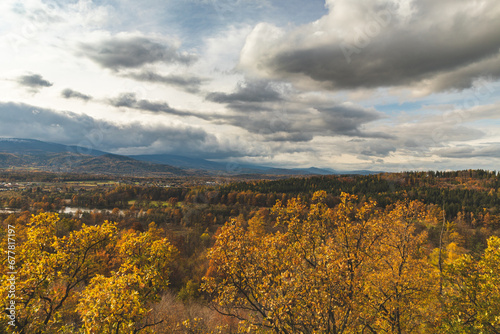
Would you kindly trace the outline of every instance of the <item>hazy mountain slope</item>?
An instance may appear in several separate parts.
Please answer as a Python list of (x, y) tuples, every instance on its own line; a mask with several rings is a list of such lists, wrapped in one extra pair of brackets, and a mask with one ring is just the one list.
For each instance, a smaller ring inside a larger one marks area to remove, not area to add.
[(144, 176), (179, 175), (234, 175), (251, 174), (274, 175), (317, 175), (340, 174), (371, 174), (379, 172), (365, 171), (345, 171), (339, 172), (334, 170), (313, 167), (307, 168), (277, 168), (252, 164), (241, 164), (209, 161), (205, 159), (166, 154), (150, 155), (120, 156), (97, 150), (76, 146), (70, 146), (30, 139), (0, 138), (0, 168), (35, 169), (58, 172), (68, 172)]
[(319, 175), (335, 174), (335, 172), (331, 170), (317, 168), (313, 167), (309, 168), (298, 168), (294, 169), (276, 168), (251, 164), (243, 164), (215, 162), (199, 158), (186, 157), (175, 155), (164, 154), (160, 155), (133, 155), (129, 157), (139, 160), (171, 165), (176, 167), (190, 169), (199, 169), (218, 173), (237, 174), (260, 174), (283, 175), (304, 175), (321, 174)]
[(150, 176), (175, 176), (187, 175), (186, 171), (179, 168), (163, 164), (157, 164), (149, 162), (139, 161), (126, 156), (115, 155), (96, 150), (91, 150), (76, 146), (69, 146), (27, 139), (0, 139), (0, 168), (33, 169), (56, 172), (66, 172), (121, 175)]
[(106, 152), (78, 146), (71, 146), (54, 143), (45, 142), (37, 140), (29, 139), (7, 138), (0, 138), (0, 152), (23, 154), (36, 154), (59, 153), (64, 153), (68, 152), (96, 156), (107, 154)]

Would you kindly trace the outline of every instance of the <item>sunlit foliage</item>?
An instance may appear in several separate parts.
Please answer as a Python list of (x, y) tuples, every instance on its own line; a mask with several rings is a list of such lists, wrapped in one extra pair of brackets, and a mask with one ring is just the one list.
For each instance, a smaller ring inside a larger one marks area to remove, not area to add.
[[(176, 249), (165, 239), (160, 237), (161, 232), (153, 224), (145, 233), (129, 232), (120, 233), (113, 223), (105, 222), (97, 226), (88, 226), (84, 225), (66, 233), (60, 233), (62, 222), (56, 213), (42, 213), (32, 217), (26, 231), (26, 240), (17, 245), (16, 313), (16, 330), (20, 333), (51, 333), (69, 331), (73, 328), (82, 328), (88, 333), (105, 333), (112, 329), (114, 333), (134, 333), (150, 325), (147, 320), (149, 303), (159, 299), (159, 293), (168, 285), (168, 268), (176, 254)], [(2, 285), (2, 301), (7, 301), (5, 289)], [(2, 318), (2, 325), (7, 329), (6, 319)], [(7, 273), (4, 262), (1, 273)]]
[(308, 206), (298, 199), (289, 200), (285, 207), (279, 201), (273, 210), (276, 216), (276, 223), (267, 234), (259, 221), (250, 221), (247, 227), (235, 221), (226, 225), (218, 236), (216, 244), (209, 254), (212, 268), (205, 280), (204, 289), (213, 296), (216, 307), (222, 312), (243, 319), (250, 328), (268, 329), (278, 333), (356, 333), (367, 332), (396, 333), (423, 332), (434, 323), (428, 312), (437, 292), (437, 271), (428, 263), (425, 249), (426, 233), (415, 233), (413, 222), (424, 217), (424, 207), (416, 202), (398, 203), (386, 212), (378, 210), (374, 202), (356, 203), (356, 196), (341, 194), (341, 203), (332, 209), (322, 202), (326, 196), (326, 192), (316, 192), (312, 204)]

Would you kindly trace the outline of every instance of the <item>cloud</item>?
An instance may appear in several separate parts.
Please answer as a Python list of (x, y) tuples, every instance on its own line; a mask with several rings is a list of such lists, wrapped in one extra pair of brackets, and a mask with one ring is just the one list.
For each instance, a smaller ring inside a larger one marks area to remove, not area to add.
[(210, 116), (197, 113), (186, 111), (178, 110), (170, 107), (167, 102), (154, 102), (147, 100), (143, 99), (137, 100), (135, 93), (124, 93), (114, 98), (108, 99), (109, 104), (115, 107), (124, 107), (143, 111), (147, 111), (155, 113), (163, 113), (175, 115), (180, 116), (192, 116), (204, 119), (206, 119)]
[(434, 91), (444, 91), (451, 88), (459, 90), (470, 88), (476, 88), (476, 86), (486, 86), (487, 84), (486, 80), (492, 80), (500, 78), (500, 54), (495, 56), (476, 62), (455, 70), (438, 75), (428, 84), (428, 92), (430, 93)]
[(203, 78), (187, 75), (161, 75), (151, 71), (143, 71), (138, 73), (132, 73), (125, 75), (125, 76), (139, 81), (157, 83), (174, 86), (182, 89), (188, 92), (193, 93), (199, 92), (200, 86), (209, 80)]
[(54, 84), (46, 80), (39, 74), (28, 74), (18, 77), (16, 81), (21, 85), (24, 86), (31, 88), (34, 91), (38, 91), (39, 88), (50, 87)]
[(67, 99), (72, 98), (80, 99), (86, 101), (88, 101), (92, 99), (92, 97), (88, 95), (75, 91), (69, 88), (65, 88), (61, 93), (62, 97), (63, 97)]
[(360, 154), (364, 156), (375, 157), (385, 157), (392, 153), (397, 151), (396, 147), (393, 143), (386, 141), (371, 141), (366, 142), (361, 146), (361, 150)]
[(172, 113), (176, 114), (179, 112), (174, 109), (170, 107), (167, 103), (163, 102), (153, 102), (146, 100), (137, 100), (135, 93), (123, 93), (117, 97), (109, 100), (111, 105), (117, 107), (123, 107), (154, 112), (159, 112)]
[(433, 149), (440, 148), (450, 145), (455, 145), (459, 142), (464, 142), (476, 140), (484, 138), (485, 132), (478, 129), (463, 125), (443, 122), (443, 120), (435, 119), (431, 121), (420, 122), (413, 124), (400, 124), (388, 130), (397, 138), (397, 142), (392, 143), (397, 147), (410, 155), (414, 155), (429, 154)]
[(230, 93), (220, 92), (214, 92), (208, 93), (205, 97), (206, 100), (217, 103), (224, 104), (230, 109), (234, 111), (248, 113), (248, 112), (271, 111), (277, 108), (282, 108), (276, 103), (281, 103), (285, 101), (292, 90), (289, 84), (278, 82), (274, 82), (266, 80), (247, 79), (243, 81), (238, 82), (234, 91)]
[(363, 108), (351, 103), (340, 103), (322, 95), (308, 95), (295, 90), (288, 84), (263, 80), (248, 80), (238, 83), (233, 93), (214, 92), (210, 93), (205, 98), (210, 101), (223, 104), (236, 113), (224, 115), (219, 118), (211, 118), (215, 124), (228, 124), (245, 129), (251, 133), (263, 135), (266, 141), (289, 142), (298, 142), (309, 141), (318, 136), (339, 136), (383, 138), (393, 138), (388, 134), (363, 130), (363, 125), (384, 118), (383, 114), (373, 109)]
[(362, 125), (356, 126), (356, 116), (368, 124), (376, 120), (376, 114), (371, 118), (361, 110), (358, 115), (355, 111), (343, 110), (337, 111), (341, 120), (330, 119), (329, 126), (338, 133), (343, 133), (353, 139), (347, 139), (340, 137), (321, 137), (315, 138), (313, 143), (317, 144), (318, 140), (333, 141), (329, 148), (321, 147), (323, 151), (335, 152), (353, 155), (362, 160), (384, 157), (409, 161), (404, 165), (411, 165), (415, 159), (423, 158), (429, 161), (435, 160), (435, 156), (443, 158), (463, 158), (496, 157), (500, 152), (495, 152), (499, 147), (487, 147), (481, 144), (466, 144), (486, 140), (487, 133), (477, 126), (473, 126), (470, 122), (482, 121), (492, 116), (498, 118), (494, 113), (494, 105), (482, 107), (477, 107), (467, 110), (439, 111), (434, 114), (419, 115), (418, 113), (391, 119), (380, 118), (380, 122), (372, 124), (368, 130)]
[(443, 114), (442, 118), (444, 121), (457, 123), (478, 121), (485, 120), (490, 120), (500, 119), (500, 113), (498, 112), (500, 105), (500, 103), (496, 103), (480, 105), (475, 105), (480, 103), (482, 99), (491, 95), (491, 91), (485, 89), (481, 94), (478, 90), (478, 94), (467, 97), (465, 99), (458, 107), (471, 106), (470, 108), (466, 108), (456, 109), (447, 112)]
[(275, 85), (271, 82), (263, 80), (258, 81), (251, 81), (239, 82), (237, 85), (236, 92), (232, 93), (212, 92), (207, 95), (206, 99), (213, 102), (222, 103), (259, 102), (271, 102), (280, 101), (282, 98), (280, 93)]
[(499, 78), (498, 65), (500, 61), (500, 4), (497, 0), (471, 1), (445, 1), (417, 0), (408, 3), (394, 0), (385, 0), (368, 2), (360, 0), (327, 0), (329, 13), (315, 22), (287, 31), (266, 23), (258, 24), (248, 37), (240, 56), (240, 68), (264, 78), (279, 80), (290, 80), (304, 88), (318, 87), (334, 90), (387, 87), (412, 87), (417, 91), (429, 92), (469, 88), (477, 78)]
[(345, 103), (326, 107), (321, 106), (311, 107), (289, 104), (287, 109), (277, 109), (266, 111), (257, 111), (224, 116), (216, 121), (222, 124), (228, 124), (242, 128), (252, 133), (262, 135), (266, 141), (286, 141), (293, 142), (310, 141), (314, 138), (323, 136), (332, 137), (337, 136), (383, 138), (393, 138), (390, 134), (379, 132), (372, 132), (362, 129), (363, 125), (383, 118), (382, 114), (374, 110), (364, 108), (350, 104)]
[(334, 133), (350, 136), (388, 138), (393, 138), (389, 134), (377, 133), (364, 132), (359, 129), (361, 125), (375, 121), (382, 118), (382, 114), (374, 110), (366, 109), (349, 104), (345, 104), (337, 106), (317, 109), (321, 116), (320, 116), (323, 120), (325, 128)]
[(122, 34), (112, 37), (104, 38), (99, 41), (91, 43), (81, 43), (80, 48), (80, 52), (84, 55), (100, 65), (100, 66), (114, 70), (139, 68), (145, 65), (157, 63), (190, 65), (197, 60), (197, 56), (185, 52), (181, 52), (174, 46), (155, 39), (142, 36), (126, 35)]
[(437, 155), (441, 157), (452, 157), (444, 152), (450, 152), (458, 154), (464, 151), (459, 150), (455, 151), (455, 147), (463, 147), (464, 143), (484, 139), (486, 133), (478, 129), (460, 121), (456, 117), (451, 118), (446, 114), (439, 116), (415, 117), (408, 119), (400, 119), (395, 124), (378, 126), (376, 133), (389, 134), (391, 137), (374, 137), (367, 140), (362, 138), (355, 141), (351, 140), (348, 145), (340, 147), (343, 152), (349, 152), (359, 154), (359, 157), (383, 157), (396, 154), (399, 157), (404, 157), (411, 160), (421, 157), (431, 160), (433, 155)]
[(492, 143), (487, 145), (480, 145), (476, 147), (467, 145), (468, 146), (464, 146), (450, 147), (438, 150), (433, 151), (433, 153), (441, 157), (450, 158), (460, 159), (477, 158), (486, 158), (484, 157), (493, 158), (500, 158), (500, 143)]
[[(57, 111), (19, 103), (6, 103), (0, 102), (0, 132), (4, 137), (27, 138), (53, 142), (69, 145), (75, 145), (117, 153), (137, 154), (152, 153), (172, 153), (186, 155), (195, 155), (210, 158), (223, 158), (231, 156), (241, 156), (248, 153), (243, 149), (232, 147), (230, 143), (222, 143), (214, 136), (199, 128), (184, 125), (148, 124), (137, 122), (118, 124), (67, 111)], [(23, 123), (23, 127), (18, 126)]]

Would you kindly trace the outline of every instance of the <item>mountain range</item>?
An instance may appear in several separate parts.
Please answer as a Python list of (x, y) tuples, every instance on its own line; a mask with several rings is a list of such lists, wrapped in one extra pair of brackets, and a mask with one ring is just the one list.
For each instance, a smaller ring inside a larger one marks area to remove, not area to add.
[(296, 168), (290, 169), (269, 167), (251, 164), (242, 164), (218, 162), (197, 158), (169, 154), (153, 155), (138, 155), (124, 156), (78, 146), (70, 146), (31, 139), (5, 138), (0, 138), (0, 169), (18, 169), (97, 174), (128, 175), (141, 176), (177, 176), (200, 175), (233, 175), (250, 174), (283, 175), (316, 175), (339, 174), (372, 174), (378, 172), (366, 171), (358, 171), (340, 172), (330, 169), (312, 168)]

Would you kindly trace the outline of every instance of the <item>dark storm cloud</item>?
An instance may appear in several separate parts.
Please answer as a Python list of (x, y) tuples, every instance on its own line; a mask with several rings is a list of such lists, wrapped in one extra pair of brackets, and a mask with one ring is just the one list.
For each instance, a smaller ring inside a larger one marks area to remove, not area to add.
[(128, 74), (125, 76), (139, 81), (157, 83), (173, 86), (180, 88), (186, 91), (191, 93), (195, 93), (199, 91), (201, 85), (209, 80), (202, 78), (193, 76), (169, 75), (162, 75), (149, 71), (142, 71), (144, 72)]
[(21, 85), (31, 88), (35, 90), (45, 87), (50, 87), (54, 84), (46, 80), (39, 74), (29, 74), (18, 77), (16, 81)]
[(247, 81), (243, 83), (238, 83), (235, 93), (229, 93), (215, 92), (209, 93), (206, 97), (206, 99), (213, 102), (230, 104), (250, 102), (271, 102), (280, 101), (282, 98), (280, 93), (276, 89), (272, 82), (261, 80), (263, 81)]
[(202, 129), (188, 126), (173, 126), (160, 124), (154, 125), (147, 125), (137, 122), (122, 124), (117, 124), (70, 112), (61, 112), (18, 103), (0, 103), (0, 132), (4, 137), (29, 138), (60, 143), (70, 145), (78, 145), (89, 148), (121, 153), (135, 153), (139, 152), (154, 153), (169, 153), (198, 155), (203, 157), (218, 158), (244, 155), (245, 151), (237, 151), (219, 143), (217, 139)]
[(136, 36), (116, 36), (116, 37), (104, 39), (98, 42), (92, 43), (82, 43), (80, 49), (83, 54), (105, 68), (116, 70), (127, 68), (138, 68), (144, 65), (160, 62), (169, 64), (174, 63), (188, 65), (192, 63), (198, 58), (194, 55), (179, 51), (176, 47), (144, 37)]
[(480, 7), (475, 1), (423, 0), (412, 1), (410, 13), (405, 13), (391, 1), (365, 2), (358, 0), (327, 1), (331, 12), (316, 23), (300, 27), (289, 33), (273, 34), (274, 28), (259, 24), (248, 38), (241, 57), (241, 66), (251, 69), (272, 78), (298, 80), (312, 79), (331, 89), (371, 88), (420, 84), (432, 91), (469, 88), (475, 80), (482, 77), (500, 78), (500, 2), (493, 0), (482, 1)]
[(147, 100), (143, 99), (137, 100), (135, 93), (124, 93), (115, 98), (108, 99), (109, 104), (115, 107), (124, 107), (143, 111), (147, 111), (155, 113), (163, 113), (175, 115), (180, 116), (191, 116), (200, 118), (208, 120), (209, 116), (198, 113), (187, 111), (178, 110), (169, 106), (167, 102), (154, 102)]
[(61, 94), (62, 96), (67, 99), (72, 98), (80, 99), (86, 101), (88, 101), (92, 99), (92, 97), (88, 95), (75, 91), (69, 88), (65, 89), (61, 92)]

